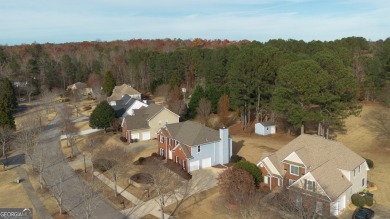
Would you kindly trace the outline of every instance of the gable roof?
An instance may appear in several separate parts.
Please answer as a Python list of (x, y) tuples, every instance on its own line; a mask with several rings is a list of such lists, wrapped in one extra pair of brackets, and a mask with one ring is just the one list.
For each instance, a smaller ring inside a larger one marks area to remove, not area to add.
[(129, 85), (125, 84), (123, 84), (119, 86), (115, 86), (114, 88), (111, 96), (107, 98), (107, 100), (108, 102), (116, 100), (119, 100), (127, 94), (128, 95), (135, 95), (142, 94)]
[(178, 123), (172, 124), (167, 124), (165, 127), (166, 131), (168, 131), (172, 138), (186, 145), (191, 146), (199, 145), (212, 142), (218, 141), (220, 140), (219, 131), (212, 129), (201, 124), (190, 121)]
[(67, 87), (69, 89), (75, 90), (76, 89), (83, 89), (87, 87), (87, 85), (85, 83), (81, 82), (77, 82), (73, 84), (72, 84)]
[(164, 107), (153, 103), (146, 107), (143, 107), (134, 110), (134, 115), (125, 117), (126, 125), (126, 126), (128, 130), (144, 129), (151, 128), (148, 124), (148, 122), (164, 109), (169, 110)]
[(264, 122), (258, 122), (265, 127), (272, 126), (274, 126), (276, 124), (272, 121), (268, 121)]
[[(312, 135), (302, 134), (274, 153), (268, 157), (273, 157), (273, 160), (283, 161), (287, 156), (294, 152), (297, 154), (309, 171), (316, 168), (326, 162), (329, 161), (333, 162), (339, 169), (350, 170), (350, 171), (354, 169), (361, 164), (365, 162), (363, 158), (339, 142), (327, 139), (320, 136)], [(282, 170), (281, 164), (277, 166)]]

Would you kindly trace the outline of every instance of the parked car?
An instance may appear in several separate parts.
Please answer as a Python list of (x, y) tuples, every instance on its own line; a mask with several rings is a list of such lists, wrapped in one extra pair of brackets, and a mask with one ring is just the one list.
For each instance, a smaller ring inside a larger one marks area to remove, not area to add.
[(374, 211), (372, 209), (366, 208), (358, 208), (358, 210), (357, 208), (353, 214), (352, 219), (370, 219), (374, 217)]

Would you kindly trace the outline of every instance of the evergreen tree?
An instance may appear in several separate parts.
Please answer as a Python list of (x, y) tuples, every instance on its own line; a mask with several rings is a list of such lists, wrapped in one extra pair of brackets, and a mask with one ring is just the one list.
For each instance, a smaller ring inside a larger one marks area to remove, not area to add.
[(111, 71), (107, 71), (104, 77), (103, 86), (103, 91), (107, 96), (111, 96), (112, 93), (114, 88), (115, 88), (116, 82), (114, 77)]
[(15, 123), (13, 114), (16, 112), (17, 102), (14, 90), (10, 80), (6, 78), (4, 80), (3, 78), (2, 86), (0, 92), (0, 126), (7, 126), (11, 128), (15, 128)]
[(194, 91), (191, 97), (190, 101), (188, 105), (188, 114), (189, 118), (194, 118), (196, 115), (196, 110), (199, 104), (200, 99), (205, 96), (205, 92), (203, 88), (201, 86), (197, 86)]
[(112, 127), (113, 120), (115, 119), (115, 113), (113, 109), (108, 103), (107, 101), (102, 101), (104, 102), (99, 103), (96, 107), (91, 114), (89, 124), (90, 127), (93, 128), (108, 129), (106, 128)]

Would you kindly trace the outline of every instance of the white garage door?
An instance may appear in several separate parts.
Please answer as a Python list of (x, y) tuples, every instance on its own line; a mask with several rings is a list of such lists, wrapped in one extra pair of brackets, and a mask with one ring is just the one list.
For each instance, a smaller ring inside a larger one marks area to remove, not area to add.
[(198, 170), (199, 168), (199, 161), (194, 161), (190, 162), (190, 171)]
[(205, 159), (203, 159), (201, 164), (201, 168), (211, 167), (211, 157)]
[(343, 210), (346, 206), (346, 197), (344, 194), (341, 199), (340, 197), (339, 204), (339, 212)]
[(133, 133), (135, 134), (131, 134), (131, 139), (140, 139), (139, 133)]
[(143, 132), (142, 135), (142, 140), (149, 140), (150, 138), (150, 132)]

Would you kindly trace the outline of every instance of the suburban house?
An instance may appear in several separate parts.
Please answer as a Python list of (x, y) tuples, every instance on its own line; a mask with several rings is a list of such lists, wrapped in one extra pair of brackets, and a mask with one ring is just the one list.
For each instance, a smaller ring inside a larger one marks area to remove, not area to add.
[(112, 101), (110, 103), (115, 112), (116, 116), (119, 118), (130, 115), (134, 115), (134, 110), (138, 109), (142, 107), (147, 107), (148, 105), (144, 102), (131, 97), (129, 95), (125, 94), (120, 100)]
[(224, 128), (218, 131), (197, 123), (189, 121), (173, 124), (168, 124), (158, 131), (158, 153), (166, 159), (180, 164), (182, 168), (189, 172), (203, 168), (220, 164), (224, 164), (228, 163), (232, 154), (232, 139), (230, 138), (228, 129)]
[(82, 82), (77, 82), (73, 84), (72, 84), (67, 87), (67, 90), (71, 91), (73, 93), (77, 92), (83, 95), (87, 95), (92, 92), (91, 88), (88, 88), (86, 84)]
[(133, 110), (133, 115), (124, 116), (121, 123), (122, 131), (122, 136), (126, 138), (128, 142), (135, 139), (140, 140), (148, 140), (157, 137), (157, 132), (159, 129), (167, 124), (175, 123), (179, 123), (179, 116), (166, 108), (153, 103), (145, 107), (145, 105), (138, 109)]
[(118, 86), (115, 86), (115, 88), (114, 88), (111, 96), (107, 98), (107, 102), (109, 102), (111, 106), (112, 105), (114, 104), (113, 101), (119, 100), (123, 98), (126, 94), (135, 99), (141, 99), (141, 93), (139, 92), (129, 85), (125, 84), (122, 85)]
[(301, 198), (316, 197), (316, 212), (325, 216), (336, 216), (349, 204), (351, 195), (365, 189), (367, 185), (367, 172), (369, 169), (366, 160), (342, 144), (335, 141), (326, 139), (320, 136), (303, 134), (298, 137), (277, 151), (265, 157), (257, 164), (263, 174), (264, 182), (271, 190), (280, 187), (286, 187), (288, 191), (292, 191), (302, 195)]
[(271, 121), (266, 121), (268, 122), (260, 122), (255, 124), (255, 133), (260, 135), (264, 135), (275, 134), (276, 132), (276, 128), (275, 123)]

